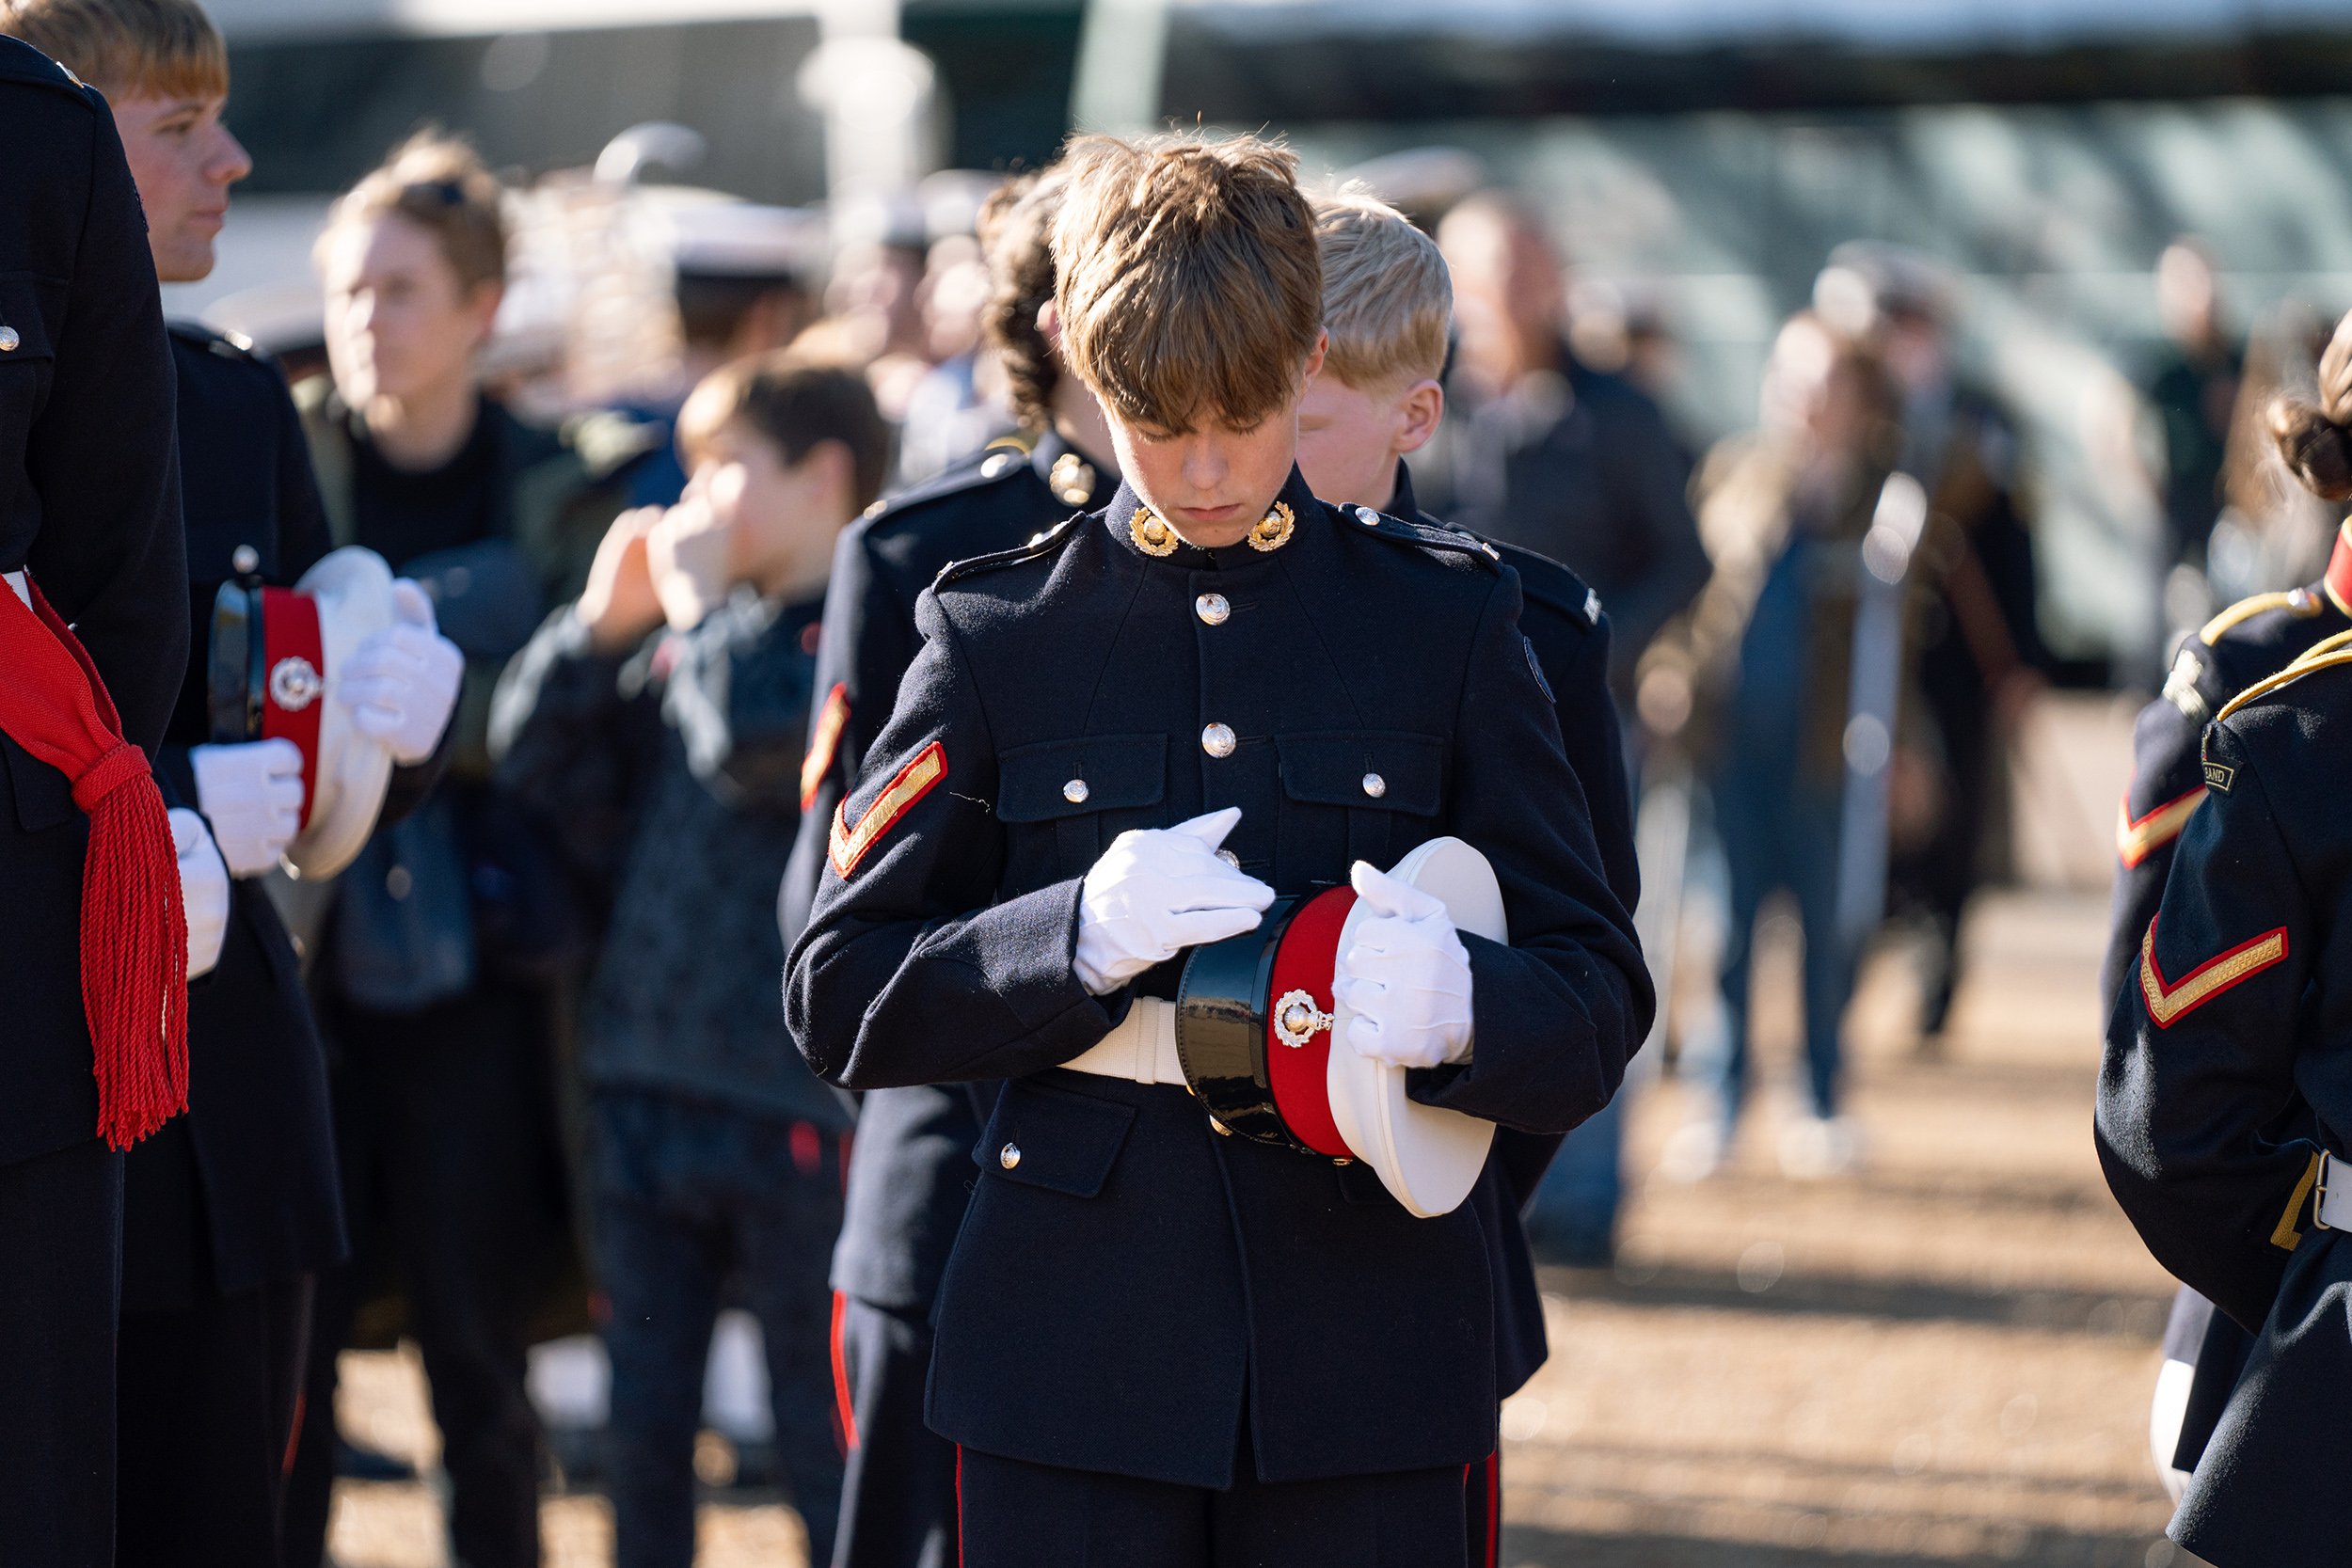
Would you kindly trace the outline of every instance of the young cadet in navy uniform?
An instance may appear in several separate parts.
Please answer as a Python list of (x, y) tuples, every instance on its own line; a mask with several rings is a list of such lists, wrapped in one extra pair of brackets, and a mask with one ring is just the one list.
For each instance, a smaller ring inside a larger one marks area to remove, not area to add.
[[(847, 1087), (998, 1079), (976, 1194), (941, 1286), (928, 1418), (958, 1445), (962, 1560), (970, 1568), (1231, 1562), (1436, 1567), (1465, 1563), (1464, 1473), (1496, 1448), (1494, 1261), (1474, 1211), (1414, 1220), (1365, 1171), (1219, 1134), (1180, 1084), (1066, 1071), (1147, 998), (1166, 998), (1185, 947), (1250, 931), (1272, 898), (1351, 881), (1370, 912), (1336, 982), (1361, 1024), (1334, 1045), (1418, 1069), (1416, 1098), (1537, 1132), (1564, 1132), (1608, 1100), (1654, 1006), (1628, 916), (1605, 882), (1576, 782), (1522, 632), (1517, 577), (1467, 537), (1316, 500), (1294, 467), (1299, 390), (1322, 361), (1320, 265), (1291, 156), (1257, 141), (1076, 142), (1054, 240), (1062, 353), (1105, 405), (1124, 481), (1111, 502), (1026, 547), (948, 569), (917, 605), (926, 642), (833, 833), (817, 906), (787, 973), (787, 1016), (812, 1065)], [(1514, 943), (1458, 937), (1436, 903), (1374, 868), (1447, 832), (1486, 851), (1501, 880)]]
[[(1051, 311), (1055, 277), (1047, 234), (1058, 204), (1060, 176), (1051, 169), (1007, 182), (983, 208), (980, 226), (993, 287), (982, 322), (1009, 380), (1022, 436), (997, 442), (850, 526), (837, 549), (823, 621), (817, 689), (821, 702), (805, 770), (801, 832), (781, 895), (787, 945), (798, 938), (817, 892), (832, 817), (889, 717), (899, 683), (920, 642), (914, 600), (946, 564), (1017, 546), (1109, 494), (1117, 483), (1102, 412), (1081, 380), (1063, 373), (1039, 322)], [(924, 1425), (923, 1394), (930, 1359), (930, 1314), (936, 1289), (966, 1209), (980, 1121), (966, 1085), (930, 1085), (877, 1089), (863, 1097), (833, 1281), (837, 1299), (835, 1349), (852, 1438), (834, 1568), (946, 1568), (956, 1560), (953, 1447)]]
[[(25, 573), (77, 635), (119, 716), (121, 738), (153, 756), (187, 658), (187, 614), (174, 448), (171, 368), (135, 192), (104, 100), (27, 44), (0, 40), (0, 569), (10, 594), (29, 594)], [(101, 1568), (113, 1560), (115, 1354), (122, 1161), (97, 1136), (101, 1109), (81, 976), (82, 891), (88, 830), (67, 774), (35, 758), (17, 738), (9, 706), (26, 696), (24, 671), (11, 668), (0, 705), (0, 944), (7, 954), (8, 1048), (0, 1056), (0, 1536), (8, 1561), (30, 1568)]]
[(2352, 1127), (2352, 822), (2342, 807), (2343, 781), (2352, 769), (2352, 650), (2337, 638), (2224, 705), (2202, 738), (2201, 769), (2208, 793), (2181, 833), (2162, 899), (2110, 1023), (2097, 1106), (2098, 1147), (2110, 1188), (2160, 1263), (2256, 1336), (2247, 1365), (2213, 1431), (2169, 1533), (2216, 1568), (2316, 1568), (2344, 1560), (2341, 1480), (2352, 1459), (2342, 1413), (2352, 1397), (2352, 1254), (2334, 1240), (2352, 1221), (2339, 1152)]
[[(2276, 673), (2319, 642), (2352, 629), (2352, 526), (2342, 526), (2322, 580), (2286, 592), (2255, 595), (2221, 612), (2178, 648), (2161, 696), (2142, 709), (2134, 728), (2134, 775), (2119, 812), (2119, 868), (2113, 895), (2109, 942), (2101, 974), (2101, 996), (2110, 1005), (2137, 974), (2141, 943), (2161, 898), (2181, 832), (2210, 793), (2201, 769), (2201, 742), (2207, 724), (2241, 691)], [(2172, 1450), (2156, 1454), (2159, 1465), (2185, 1477), (2195, 1465), (2253, 1344), (2247, 1332), (2196, 1291), (2185, 1287), (2177, 1295), (2165, 1336), (2164, 1359), (2194, 1369), (2184, 1391), (2168, 1377), (2159, 1400), (2185, 1394)], [(2338, 453), (2352, 451), (2352, 440), (2317, 407), (2282, 408), (2278, 431), (2283, 456), (2313, 490), (2339, 501), (2352, 492), (2352, 469)], [(2352, 315), (2341, 323), (2322, 368), (2323, 400), (2352, 417)], [(2312, 467), (2332, 457), (2344, 469), (2335, 479)]]
[[(217, 588), (234, 575), (291, 585), (330, 545), (294, 401), (275, 366), (237, 341), (193, 325), (171, 325), (194, 649), (158, 761), (179, 794), (204, 813), (236, 879), (218, 965), (190, 994), (191, 1109), (131, 1152), (125, 1169), (123, 1291), (119, 1352), (118, 1563), (266, 1568), (279, 1561), (278, 1508), (309, 1325), (311, 1275), (347, 1252), (319, 1042), (293, 946), (257, 876), (275, 863), (299, 820), (301, 759), (287, 741), (212, 746), (203, 641)], [(228, 87), (226, 46), (193, 0), (13, 0), (0, 25), (67, 62), (111, 97), (147, 221), (149, 245), (161, 281), (189, 282), (208, 277), (230, 186), (251, 171), (246, 155), (220, 121)], [(389, 635), (353, 658), (377, 703), (361, 723), (406, 719), (428, 753), (456, 693), (457, 650), (431, 633), (428, 626)], [(414, 796), (416, 768), (400, 793)]]
[[(1336, 506), (1362, 505), (1438, 530), (1448, 526), (1419, 508), (1406, 457), (1431, 438), (1441, 418), (1452, 294), (1447, 264), (1435, 241), (1376, 198), (1351, 189), (1315, 202), (1327, 345), (1323, 368), (1305, 390), (1299, 412), (1298, 467), (1316, 496)], [(1521, 624), (1552, 696), (1565, 753), (1582, 789), (1606, 879), (1622, 906), (1632, 911), (1639, 890), (1629, 786), (1617, 713), (1608, 687), (1609, 632), (1597, 594), (1569, 569), (1522, 546), (1497, 544), (1502, 559), (1518, 574), (1524, 597)], [(1509, 1397), (1533, 1376), (1549, 1354), (1541, 1299), (1520, 1215), (1562, 1139), (1504, 1129), (1471, 1199), (1498, 1266), (1495, 1295), (1498, 1399)], [(1471, 1561), (1492, 1564), (1500, 1545), (1500, 1451), (1472, 1471), (1466, 1500)]]

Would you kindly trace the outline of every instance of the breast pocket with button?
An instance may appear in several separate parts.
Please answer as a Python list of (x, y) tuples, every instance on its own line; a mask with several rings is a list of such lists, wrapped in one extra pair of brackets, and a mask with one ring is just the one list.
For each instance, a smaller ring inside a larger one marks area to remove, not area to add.
[(1283, 792), (1279, 877), (1282, 887), (1344, 881), (1349, 864), (1359, 859), (1384, 869), (1415, 846), (1434, 834), (1442, 804), (1447, 742), (1439, 737), (1401, 732), (1350, 731), (1282, 735), (1276, 738)]
[(20, 274), (0, 275), (0, 526), (15, 516), (27, 500), (17, 492), (24, 482), (24, 460), (29, 430), (45, 404), (53, 376), (55, 357), (42, 304), (62, 311), (66, 285)]
[(1009, 750), (999, 758), (998, 816), (1008, 826), (1008, 885), (1035, 886), (1084, 874), (1120, 831), (1163, 826), (1167, 737), (1160, 734), (1089, 736), (1037, 743)]

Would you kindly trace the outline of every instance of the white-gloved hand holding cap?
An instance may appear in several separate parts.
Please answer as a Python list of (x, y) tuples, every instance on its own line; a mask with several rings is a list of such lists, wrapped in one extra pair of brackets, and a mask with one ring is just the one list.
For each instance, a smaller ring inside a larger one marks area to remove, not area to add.
[(1351, 884), (1371, 917), (1357, 922), (1351, 945), (1341, 955), (1333, 996), (1355, 1015), (1348, 1022), (1346, 1044), (1359, 1055), (1406, 1068), (1427, 1068), (1469, 1059), (1472, 1041), (1471, 972), (1467, 952), (1442, 901), (1360, 861), (1352, 867)]
[(240, 878), (255, 876), (273, 868), (300, 828), (303, 801), (302, 752), (289, 739), (274, 738), (256, 742), (194, 747), (190, 752), (199, 808), (230, 874)]
[(337, 697), (351, 710), (354, 728), (384, 744), (397, 765), (413, 766), (426, 760), (437, 747), (455, 705), (464, 673), (464, 654), (439, 633), (429, 595), (412, 579), (399, 578), (391, 585), (395, 623), (363, 641), (337, 678)]
[(229, 872), (199, 813), (186, 808), (171, 808), (167, 814), (176, 854), (187, 934), (187, 976), (191, 981), (210, 972), (217, 963), (224, 942), (230, 898)]
[(1272, 887), (1219, 859), (1216, 851), (1241, 817), (1239, 808), (1226, 808), (1164, 830), (1133, 830), (1120, 834), (1089, 871), (1083, 885), (1073, 971), (1092, 994), (1105, 995), (1186, 948), (1223, 940), (1253, 929), (1275, 896)]

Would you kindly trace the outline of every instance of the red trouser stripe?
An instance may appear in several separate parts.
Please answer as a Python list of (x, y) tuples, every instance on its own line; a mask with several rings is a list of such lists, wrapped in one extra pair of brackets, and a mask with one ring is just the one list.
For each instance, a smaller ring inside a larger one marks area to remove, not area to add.
[(965, 1535), (961, 1481), (963, 1463), (963, 1449), (959, 1444), (956, 1450), (955, 1484), (955, 1499), (957, 1532), (957, 1559), (958, 1568), (963, 1568), (964, 1558), (963, 1545)]
[(830, 1333), (830, 1354), (835, 1401), (836, 1436), (845, 1454), (855, 1451), (859, 1445), (859, 1436), (851, 1390), (846, 1362), (844, 1340), (845, 1295), (836, 1290), (833, 1295)]

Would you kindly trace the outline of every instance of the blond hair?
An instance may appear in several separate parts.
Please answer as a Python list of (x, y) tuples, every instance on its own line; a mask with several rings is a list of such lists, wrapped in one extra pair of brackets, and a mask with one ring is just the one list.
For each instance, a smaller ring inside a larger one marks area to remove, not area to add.
[(1181, 435), (1210, 420), (1247, 428), (1295, 400), (1321, 330), (1321, 273), (1311, 209), (1296, 185), (1295, 154), (1258, 138), (1169, 135), (1127, 141), (1104, 136), (1079, 136), (1065, 152), (1069, 182), (1051, 234), (1063, 359), (1113, 415), (1128, 424)]
[(227, 52), (220, 34), (195, 0), (0, 0), (0, 34), (18, 38), (69, 69), (112, 98), (209, 98), (226, 96), (229, 81)]
[(430, 232), (465, 290), (505, 281), (508, 245), (502, 184), (467, 141), (429, 128), (411, 136), (334, 204), (313, 254), (323, 256), (335, 234), (350, 225), (396, 214)]
[(1363, 186), (1355, 183), (1315, 201), (1315, 227), (1323, 270), (1323, 320), (1328, 338), (1325, 372), (1356, 388), (1385, 388), (1440, 376), (1447, 356), (1453, 295), (1449, 271), (1436, 241)]

